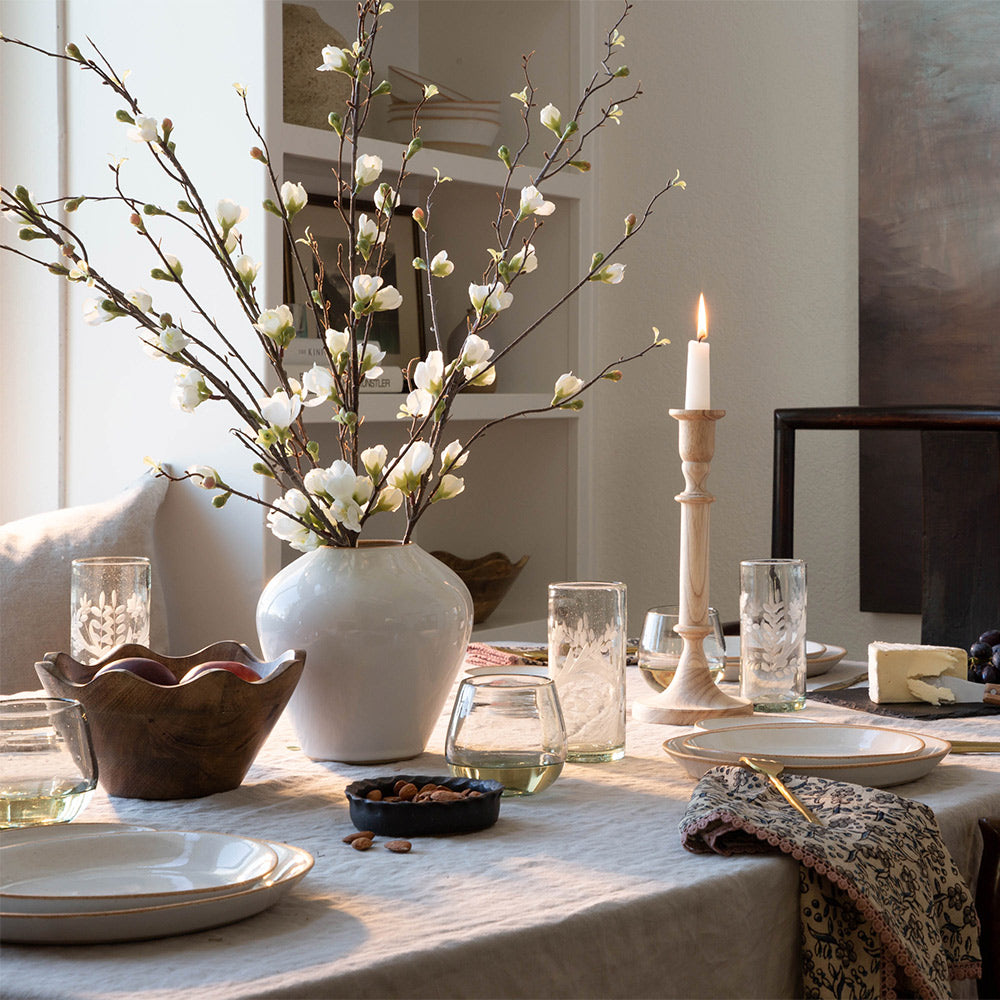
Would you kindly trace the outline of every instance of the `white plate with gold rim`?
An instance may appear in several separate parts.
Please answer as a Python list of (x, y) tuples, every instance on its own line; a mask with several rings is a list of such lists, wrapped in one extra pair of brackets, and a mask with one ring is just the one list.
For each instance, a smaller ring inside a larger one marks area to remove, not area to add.
[(29, 840), (0, 846), (0, 909), (22, 913), (90, 912), (171, 904), (189, 899), (225, 895), (250, 887), (273, 872), (279, 860), (274, 849), (265, 841), (211, 832), (121, 830), (113, 833), (81, 833), (75, 836)]
[(17, 912), (0, 912), (0, 938), (6, 943), (33, 944), (90, 944), (145, 940), (204, 930), (235, 922), (257, 914), (277, 903), (284, 894), (304, 877), (313, 866), (314, 858), (301, 848), (275, 842), (267, 842), (277, 855), (277, 864), (270, 874), (247, 888), (221, 896), (191, 898), (181, 902), (158, 906), (136, 907), (111, 911), (52, 914), (29, 914)]
[(906, 759), (921, 751), (925, 745), (922, 737), (907, 731), (869, 726), (822, 723), (790, 722), (782, 724), (737, 726), (713, 730), (694, 731), (683, 738), (682, 746), (686, 752), (735, 763), (741, 756), (764, 757), (786, 765), (849, 764), (857, 762), (885, 761)]
[[(806, 677), (815, 677), (824, 674), (834, 667), (846, 654), (846, 648), (829, 644), (819, 643), (807, 640), (806, 647)], [(724, 679), (728, 681), (738, 681), (740, 666), (740, 636), (727, 636)]]
[[(871, 761), (863, 763), (806, 765), (789, 766), (785, 769), (790, 773), (800, 774), (853, 783), (869, 787), (889, 787), (914, 781), (927, 775), (950, 751), (950, 743), (938, 738), (924, 735), (923, 739), (925, 744), (924, 749), (911, 757), (893, 761)], [(682, 747), (683, 735), (664, 741), (663, 748), (670, 757), (684, 768), (690, 776), (697, 779), (713, 767), (731, 763), (693, 754)]]

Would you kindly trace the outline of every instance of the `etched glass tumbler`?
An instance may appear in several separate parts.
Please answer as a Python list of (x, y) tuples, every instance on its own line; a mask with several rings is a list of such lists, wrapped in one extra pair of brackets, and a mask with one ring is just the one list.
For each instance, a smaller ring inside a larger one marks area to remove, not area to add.
[(149, 645), (151, 571), (150, 560), (144, 557), (95, 557), (73, 560), (71, 586), (71, 655), (82, 664), (95, 663), (119, 646), (130, 643)]
[(586, 763), (621, 759), (625, 752), (626, 585), (618, 582), (571, 582), (550, 584), (548, 590), (548, 670), (556, 686), (566, 725), (568, 745), (567, 760)]
[(744, 560), (740, 566), (741, 591), (740, 596), (740, 694), (751, 701), (756, 711), (775, 712), (799, 710), (805, 705), (806, 658), (806, 565), (804, 561), (793, 559)]
[(36, 699), (9, 699), (0, 701), (0, 829), (69, 822), (80, 812), (96, 786), (98, 769), (91, 743), (87, 720), (80, 703), (69, 699), (40, 698)]

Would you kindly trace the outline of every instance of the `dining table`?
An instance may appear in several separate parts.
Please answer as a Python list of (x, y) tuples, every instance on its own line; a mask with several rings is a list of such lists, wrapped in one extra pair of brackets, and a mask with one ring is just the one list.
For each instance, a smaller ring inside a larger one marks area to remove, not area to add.
[[(316, 863), (303, 880), (266, 911), (236, 923), (156, 940), (87, 945), (5, 944), (0, 952), (0, 994), (10, 1000), (131, 1000), (136, 997), (201, 1000), (367, 997), (795, 997), (800, 989), (797, 861), (783, 854), (723, 857), (684, 850), (677, 829), (697, 781), (663, 751), (664, 741), (692, 728), (628, 720), (624, 759), (600, 764), (568, 763), (555, 783), (538, 795), (503, 798), (497, 824), (476, 833), (413, 838), (409, 854), (386, 851), (381, 837), (369, 851), (354, 850), (342, 839), (354, 831), (344, 787), (372, 775), (448, 775), (443, 751), (450, 699), (423, 754), (411, 760), (365, 766), (310, 760), (300, 749), (288, 714), (281, 717), (239, 788), (199, 799), (155, 801), (111, 797), (99, 788), (76, 822), (136, 824), (161, 830), (214, 831), (293, 844), (312, 853)], [(968, 885), (975, 885), (982, 849), (978, 818), (1000, 815), (1000, 754), (948, 755), (925, 776), (891, 790), (931, 806), (945, 842)], [(954, 740), (999, 739), (998, 715), (931, 720), (893, 719), (809, 699), (796, 717), (895, 728)], [(635, 666), (627, 670), (627, 704), (653, 694)], [(810, 680), (810, 688), (851, 676), (865, 665), (842, 661), (825, 675)], [(955, 982), (956, 995), (975, 996), (975, 981)], [(775, 794), (774, 810), (791, 808)]]

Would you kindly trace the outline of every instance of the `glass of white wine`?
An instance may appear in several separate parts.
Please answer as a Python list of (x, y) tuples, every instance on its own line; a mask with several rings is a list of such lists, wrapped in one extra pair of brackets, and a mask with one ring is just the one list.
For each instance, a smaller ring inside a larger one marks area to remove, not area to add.
[(79, 702), (60, 698), (18, 698), (0, 700), (0, 829), (70, 822), (78, 815), (96, 787), (98, 770), (85, 714)]
[[(682, 637), (673, 629), (679, 623), (679, 606), (667, 606), (653, 607), (646, 613), (638, 651), (637, 661), (643, 678), (654, 691), (661, 692), (668, 686), (675, 674), (684, 645)], [(708, 608), (708, 621), (711, 631), (704, 639), (703, 648), (711, 675), (716, 682), (722, 679), (725, 666), (725, 642), (718, 612), (713, 608)]]
[(567, 740), (564, 719), (554, 684), (548, 677), (497, 673), (464, 678), (459, 688), (449, 724), (446, 743), (446, 758), (453, 775), (499, 781), (504, 785), (504, 796), (526, 795), (541, 792), (556, 780), (566, 760)]

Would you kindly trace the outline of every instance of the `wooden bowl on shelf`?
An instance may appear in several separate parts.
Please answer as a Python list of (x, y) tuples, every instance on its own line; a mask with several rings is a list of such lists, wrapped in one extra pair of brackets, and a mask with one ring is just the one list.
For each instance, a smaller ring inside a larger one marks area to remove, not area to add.
[(467, 586), (473, 599), (474, 609), (474, 624), (482, 624), (494, 611), (508, 592), (529, 558), (526, 554), (515, 564), (502, 552), (492, 552), (475, 559), (467, 560), (441, 550), (430, 553), (455, 572)]
[[(195, 798), (238, 788), (292, 694), (304, 668), (305, 652), (293, 649), (268, 662), (258, 661), (244, 644), (225, 640), (183, 657), (171, 657), (137, 644), (124, 645), (94, 664), (83, 665), (66, 652), (48, 653), (34, 667), (48, 695), (77, 700), (82, 704), (90, 726), (101, 784), (110, 795), (155, 800)], [(142, 657), (162, 663), (179, 682), (192, 667), (212, 661), (232, 661), (248, 665), (262, 678), (251, 682), (226, 669), (211, 669), (184, 683), (156, 684), (124, 669), (94, 676), (106, 664), (128, 657)]]

